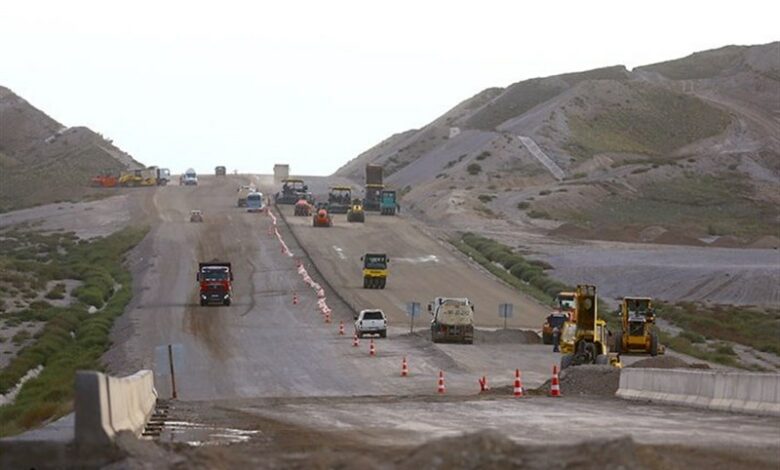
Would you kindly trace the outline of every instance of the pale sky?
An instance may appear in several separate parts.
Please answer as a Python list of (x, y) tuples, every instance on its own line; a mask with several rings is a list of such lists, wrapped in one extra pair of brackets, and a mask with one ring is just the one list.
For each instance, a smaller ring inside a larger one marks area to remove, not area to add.
[(630, 67), (681, 57), (697, 51), (733, 44), (760, 44), (779, 40), (780, 3), (767, 1), (556, 1), (385, 1), (160, 1), (3, 1), (0, 5), (0, 82), (66, 126), (85, 125), (110, 138), (139, 161), (182, 171), (188, 167), (210, 173), (218, 163), (243, 172), (270, 173), (274, 163), (289, 163), (294, 174), (325, 175), (393, 133), (425, 125), (457, 103), (488, 87), (503, 86), (525, 79), (618, 64)]

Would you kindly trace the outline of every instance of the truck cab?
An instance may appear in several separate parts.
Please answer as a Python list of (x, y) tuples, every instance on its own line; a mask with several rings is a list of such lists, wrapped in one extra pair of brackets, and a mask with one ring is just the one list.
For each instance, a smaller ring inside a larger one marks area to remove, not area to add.
[(196, 280), (199, 284), (199, 300), (201, 306), (212, 305), (222, 305), (229, 306), (232, 301), (232, 287), (233, 275), (231, 263), (214, 261), (199, 263)]
[(195, 170), (190, 168), (181, 176), (180, 184), (187, 186), (192, 185), (196, 186), (198, 183), (198, 178)]
[(431, 324), (431, 338), (434, 343), (445, 342), (456, 342), (468, 344), (472, 344), (474, 335), (473, 321), (474, 311), (474, 305), (470, 302), (468, 298), (455, 298), (437, 297), (428, 305), (428, 309), (433, 317)]
[(248, 194), (246, 200), (247, 212), (261, 212), (265, 210), (264, 198), (262, 193), (255, 191)]

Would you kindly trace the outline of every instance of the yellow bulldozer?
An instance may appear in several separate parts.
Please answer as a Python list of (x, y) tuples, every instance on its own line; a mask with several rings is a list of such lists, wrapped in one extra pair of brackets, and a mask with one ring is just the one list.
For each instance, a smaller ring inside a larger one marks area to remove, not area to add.
[[(609, 335), (605, 320), (599, 318), (598, 313), (596, 286), (590, 285), (578, 285), (575, 290), (574, 303), (575, 310), (574, 321), (564, 325), (561, 341), (562, 352), (561, 361), (561, 370), (571, 366), (586, 364), (610, 364), (617, 367), (621, 367), (619, 356), (615, 354), (610, 354), (607, 343)], [(567, 339), (573, 332), (573, 340), (570, 344)]]
[(659, 343), (658, 333), (655, 328), (655, 313), (651, 298), (645, 297), (623, 297), (620, 309), (621, 323), (621, 330), (615, 333), (614, 349), (616, 353), (641, 353), (653, 356), (664, 353), (664, 348)]
[(149, 186), (154, 186), (158, 185), (158, 176), (156, 166), (143, 169), (125, 170), (121, 172), (118, 181), (120, 186), (128, 187)]

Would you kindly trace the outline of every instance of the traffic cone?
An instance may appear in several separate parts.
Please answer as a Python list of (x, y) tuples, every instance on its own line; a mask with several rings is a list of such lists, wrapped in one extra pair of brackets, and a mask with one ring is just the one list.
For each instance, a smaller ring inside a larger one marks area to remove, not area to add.
[(480, 385), (480, 392), (484, 392), (489, 391), (488, 381), (487, 380), (486, 376), (482, 376), (478, 381)]
[(440, 370), (438, 380), (438, 384), (437, 391), (440, 395), (445, 393), (445, 384), (443, 371)]
[(339, 325), (339, 329), (338, 333), (343, 336), (345, 334), (344, 325), (343, 321), (340, 321)]
[(297, 293), (294, 292), (292, 301), (293, 305), (297, 305), (299, 301), (298, 302), (298, 298)]
[(550, 396), (553, 397), (561, 397), (560, 385), (559, 380), (558, 374), (557, 365), (553, 365), (553, 373), (551, 381)]
[(408, 376), (408, 365), (407, 361), (406, 356), (404, 356), (402, 361), (401, 376), (404, 377)]
[(370, 356), (376, 356), (376, 349), (373, 338), (372, 340), (371, 338), (370, 343), (369, 352)]
[(515, 375), (514, 386), (514, 396), (517, 397), (522, 397), (523, 395), (523, 391), (521, 381), (520, 369), (516, 369)]
[(353, 336), (353, 340), (352, 345), (354, 347), (358, 347), (359, 345), (359, 338), (356, 332)]

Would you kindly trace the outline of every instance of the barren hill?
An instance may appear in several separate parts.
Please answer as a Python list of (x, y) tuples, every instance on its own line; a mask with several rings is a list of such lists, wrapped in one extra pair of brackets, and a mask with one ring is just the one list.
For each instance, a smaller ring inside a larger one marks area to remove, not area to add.
[(396, 134), (348, 163), (335, 173), (362, 183), (362, 167), (366, 162), (385, 165), (388, 183), (402, 190), (404, 204), (429, 220), (453, 228), (484, 227), (487, 219), (494, 225), (513, 224), (570, 237), (670, 243), (742, 245), (776, 243), (780, 224), (780, 79), (780, 42), (756, 46), (733, 46), (697, 53), (688, 57), (629, 70), (621, 66), (522, 81), (501, 89), (492, 87), (464, 101), (423, 128)]
[(75, 127), (67, 128), (6, 88), (0, 86), (0, 212), (44, 203), (81, 198), (90, 193), (88, 186), (90, 177), (100, 173), (114, 172), (130, 167), (142, 166), (129, 155), (118, 148), (109, 140), (85, 127)]

